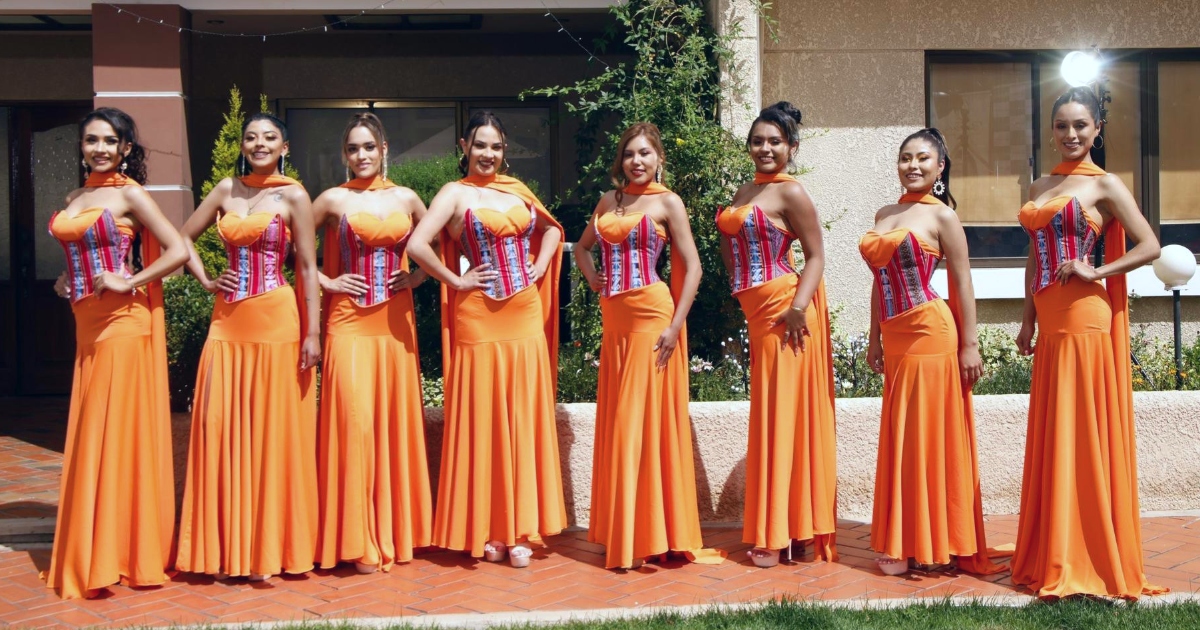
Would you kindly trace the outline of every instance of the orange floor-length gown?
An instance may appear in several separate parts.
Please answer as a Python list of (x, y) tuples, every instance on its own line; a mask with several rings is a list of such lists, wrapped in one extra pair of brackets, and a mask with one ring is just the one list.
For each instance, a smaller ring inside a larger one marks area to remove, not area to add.
[[(805, 316), (812, 334), (806, 338), (806, 350), (797, 354), (783, 339), (784, 327), (776, 322), (790, 307), (800, 280), (790, 256), (795, 236), (776, 226), (757, 208), (749, 205), (720, 211), (716, 220), (734, 258), (734, 292), (748, 320), (750, 344), (750, 414), (743, 527), (743, 541), (758, 548), (775, 550), (788, 547), (792, 540), (813, 541), (815, 559), (837, 561), (836, 540), (836, 441), (831, 332), (824, 282), (820, 283)], [(796, 180), (785, 175), (771, 177), (756, 174), (755, 183)]]
[[(1104, 284), (1073, 277), (1065, 284), (1035, 280), (1035, 300), (1038, 334), (1034, 359), (1019, 521), (1012, 571), (1014, 583), (1027, 586), (1040, 597), (1062, 597), (1081, 594), (1134, 598), (1167, 590), (1148, 583), (1144, 574), (1138, 495), (1129, 337), (1127, 284), (1124, 275), (1108, 277)], [(1020, 223), (1034, 236), (1056, 226), (1063, 237), (1052, 248), (1033, 246), (1046, 254), (1037, 269), (1071, 258), (1087, 259), (1100, 229), (1086, 214), (1076, 198), (1058, 196), (1039, 208), (1028, 202), (1020, 211)], [(1119, 221), (1111, 219), (1105, 233), (1106, 260), (1114, 260), (1125, 253), (1125, 233)], [(1051, 171), (1056, 175), (1105, 175), (1092, 163), (1064, 162)], [(1080, 241), (1085, 245), (1072, 255), (1064, 248)]]
[[(562, 247), (557, 249), (542, 279), (498, 300), (478, 289), (460, 293), (442, 284), (443, 354), (445, 393), (445, 429), (434, 520), (433, 545), (468, 552), (474, 557), (483, 557), (485, 543), (495, 539), (509, 546), (559, 533), (567, 526), (555, 415), (558, 324), (558, 283)], [(457, 271), (462, 255), (467, 257), (472, 268), (482, 262), (481, 252), (465, 245), (466, 230), (479, 229), (479, 240), (496, 239), (514, 247), (510, 251), (487, 251), (496, 270), (507, 269), (499, 283), (513, 279), (525, 262), (507, 258), (512, 251), (525, 251), (530, 262), (540, 249), (541, 235), (531, 227), (531, 211), (555, 227), (562, 229), (526, 186), (513, 178), (501, 175), (493, 177), (471, 176), (459, 181), (465, 185), (485, 187), (515, 195), (524, 202), (508, 209), (472, 208), (471, 225), (464, 225), (463, 241), (442, 232), (442, 261)]]
[[(71, 275), (72, 307), (76, 323), (76, 354), (54, 542), (46, 583), (65, 599), (94, 596), (101, 589), (119, 582), (134, 586), (154, 586), (167, 582), (174, 541), (174, 491), (166, 355), (161, 282), (154, 282), (130, 294), (106, 292), (97, 297), (91, 291), (92, 276), (106, 270), (127, 276), (124, 257), (115, 255), (107, 264), (97, 264), (102, 253), (88, 243), (92, 236), (117, 246), (126, 238), (125, 252), (134, 235), (128, 227), (118, 225), (105, 208), (90, 208), (69, 219), (57, 213), (51, 220), (50, 231), (75, 258)], [(85, 187), (138, 185), (121, 175), (91, 174)], [(159, 247), (151, 232), (142, 230), (142, 262), (148, 266), (158, 257)]]
[[(670, 324), (684, 273), (681, 260), (676, 256), (672, 263), (673, 291), (654, 274), (655, 263), (668, 236), (662, 228), (640, 213), (620, 216), (610, 211), (594, 221), (600, 247), (619, 247), (630, 239), (639, 245), (614, 257), (624, 260), (605, 270), (612, 289), (601, 301), (603, 329), (597, 397), (593, 475), (588, 540), (606, 546), (605, 568), (629, 568), (636, 560), (673, 551), (684, 552), (695, 562), (720, 563), (724, 553), (703, 547), (698, 509), (690, 418), (688, 413), (689, 387), (686, 330), (681, 331), (677, 346), (664, 369), (656, 368), (658, 338)], [(625, 194), (662, 194), (670, 191), (659, 184), (626, 187)], [(629, 236), (634, 229), (640, 230), (636, 240)]]
[[(236, 576), (269, 575), (306, 572), (313, 568), (317, 533), (316, 414), (313, 370), (298, 372), (302, 326), (296, 291), (285, 282), (275, 288), (232, 301), (218, 294), (208, 335), (198, 368), (178, 550), (177, 568), (181, 571)], [(281, 216), (263, 211), (243, 217), (225, 213), (218, 221), (219, 233), (229, 252), (240, 252), (262, 241), (272, 225), (282, 221)], [(241, 179), (250, 187), (282, 186), (297, 182), (280, 176), (265, 178), (250, 176)], [(263, 280), (261, 270), (239, 276), (243, 286)], [(260, 254), (249, 254), (248, 266), (260, 267), (266, 264)], [(282, 255), (271, 263), (282, 264)]]
[[(876, 278), (880, 293), (881, 332), (884, 357), (884, 386), (870, 547), (895, 559), (912, 559), (921, 564), (948, 564), (954, 555), (961, 570), (979, 574), (997, 573), (1004, 569), (989, 560), (984, 528), (971, 393), (962, 387), (958, 356), (960, 331), (950, 307), (928, 285), (942, 253), (903, 227), (884, 233), (868, 232), (860, 242), (860, 251)], [(900, 202), (940, 203), (935, 197), (906, 194)]]
[[(432, 510), (424, 431), (424, 420), (412, 290), (391, 291), (387, 286), (393, 268), (407, 269), (402, 250), (411, 231), (412, 217), (399, 211), (380, 219), (364, 211), (344, 215), (338, 228), (326, 229), (324, 271), (332, 279), (347, 271), (362, 272), (371, 288), (362, 303), (347, 294), (327, 295), (326, 322), (318, 439), (318, 471), (320, 498), (320, 523), (318, 535), (318, 562), (323, 569), (333, 567), (340, 561), (352, 561), (388, 570), (396, 562), (411, 561), (414, 548), (430, 546)], [(355, 179), (342, 187), (373, 190), (395, 187), (390, 181)]]

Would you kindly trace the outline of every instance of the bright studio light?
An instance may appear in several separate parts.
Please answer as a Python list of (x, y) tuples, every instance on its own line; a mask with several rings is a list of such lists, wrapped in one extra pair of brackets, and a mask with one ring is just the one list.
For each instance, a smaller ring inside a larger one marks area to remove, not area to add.
[(1061, 74), (1064, 80), (1072, 87), (1086, 86), (1094, 82), (1100, 75), (1101, 63), (1098, 57), (1092, 53), (1077, 51), (1073, 51), (1064, 58), (1061, 67)]

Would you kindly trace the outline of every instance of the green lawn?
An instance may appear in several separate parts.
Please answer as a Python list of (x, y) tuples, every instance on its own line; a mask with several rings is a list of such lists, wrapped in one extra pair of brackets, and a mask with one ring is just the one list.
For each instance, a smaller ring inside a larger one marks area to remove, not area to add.
[[(983, 602), (964, 605), (946, 603), (916, 604), (901, 608), (874, 610), (854, 610), (807, 603), (781, 602), (746, 610), (724, 610), (718, 607), (699, 615), (660, 614), (644, 618), (591, 622), (576, 622), (548, 625), (511, 625), (504, 628), (532, 628), (562, 630), (709, 630), (777, 628), (855, 630), (862, 629), (965, 630), (1100, 630), (1119, 629), (1190, 630), (1200, 628), (1200, 601), (1157, 605), (1134, 605), (1086, 600), (1071, 600), (1052, 603), (1035, 603), (1021, 607), (991, 606)], [(309, 622), (282, 627), (291, 630), (336, 630), (356, 627), (350, 624)], [(398, 630), (408, 626), (389, 626)]]

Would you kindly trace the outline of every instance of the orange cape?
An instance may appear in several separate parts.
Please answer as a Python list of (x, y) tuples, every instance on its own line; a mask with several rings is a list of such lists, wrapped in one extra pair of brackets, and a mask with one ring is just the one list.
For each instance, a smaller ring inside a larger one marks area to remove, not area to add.
[[(550, 360), (551, 371), (554, 376), (554, 391), (557, 392), (559, 330), (559, 286), (563, 246), (561, 238), (543, 277), (536, 282), (543, 310), (543, 322)], [(485, 177), (471, 175), (458, 181), (464, 185), (487, 188), (516, 196), (533, 209), (543, 220), (559, 230), (565, 238), (565, 232), (559, 222), (555, 219), (527, 186), (515, 178), (504, 175)], [(443, 355), (443, 375), (451, 374), (450, 362), (454, 345), (456, 339), (452, 306), (455, 302), (457, 291), (442, 282), (441, 287), (441, 304)], [(440, 241), (442, 263), (454, 273), (459, 274), (462, 253), (459, 241), (451, 237), (448, 230), (443, 230)], [(531, 253), (535, 256), (541, 249), (542, 234), (535, 229), (531, 238)]]
[[(1110, 331), (1117, 371), (1118, 395), (1123, 412), (1127, 418), (1134, 418), (1132, 402), (1132, 372), (1128, 308), (1127, 278), (1124, 273), (1105, 278), (1105, 289), (1111, 304), (1112, 312)], [(1104, 230), (1104, 260), (1106, 264), (1118, 259), (1127, 252), (1124, 226), (1114, 218)], [(1104, 176), (1107, 172), (1092, 162), (1078, 161), (1064, 161), (1055, 166), (1050, 175), (1063, 175)]]

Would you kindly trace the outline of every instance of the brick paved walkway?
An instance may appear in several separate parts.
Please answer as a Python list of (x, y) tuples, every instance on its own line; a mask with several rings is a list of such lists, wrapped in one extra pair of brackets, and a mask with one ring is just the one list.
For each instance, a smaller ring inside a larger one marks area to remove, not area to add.
[[(940, 598), (953, 595), (986, 597), (1020, 594), (1005, 574), (980, 578), (966, 574), (883, 577), (872, 560), (878, 555), (868, 549), (869, 526), (845, 521), (838, 527), (840, 563), (814, 563), (808, 555), (770, 569), (758, 569), (747, 560), (739, 529), (705, 529), (705, 544), (728, 551), (730, 560), (720, 565), (696, 565), (674, 560), (628, 572), (604, 570), (602, 548), (587, 542), (584, 532), (571, 532), (549, 539), (549, 548), (537, 551), (530, 569), (474, 561), (461, 553), (431, 550), (385, 574), (359, 575), (350, 567), (275, 578), (257, 585), (240, 579), (221, 584), (205, 576), (182, 574), (161, 588), (137, 589), (115, 586), (98, 599), (61, 601), (37, 577), (49, 562), (49, 546), (24, 550), (0, 550), (0, 625), (27, 627), (65, 627), (190, 624), (438, 614), (603, 609), (756, 601), (779, 597), (826, 599)], [(7, 421), (0, 429), (0, 528), (6, 519), (53, 514), (60, 456), (53, 448), (54, 428), (41, 421), (29, 432)], [(1156, 517), (1142, 519), (1147, 572), (1151, 581), (1182, 593), (1200, 593), (1200, 517)], [(1014, 540), (1016, 516), (988, 517), (989, 543), (995, 545)], [(58, 402), (45, 401), (18, 414), (44, 419)]]

